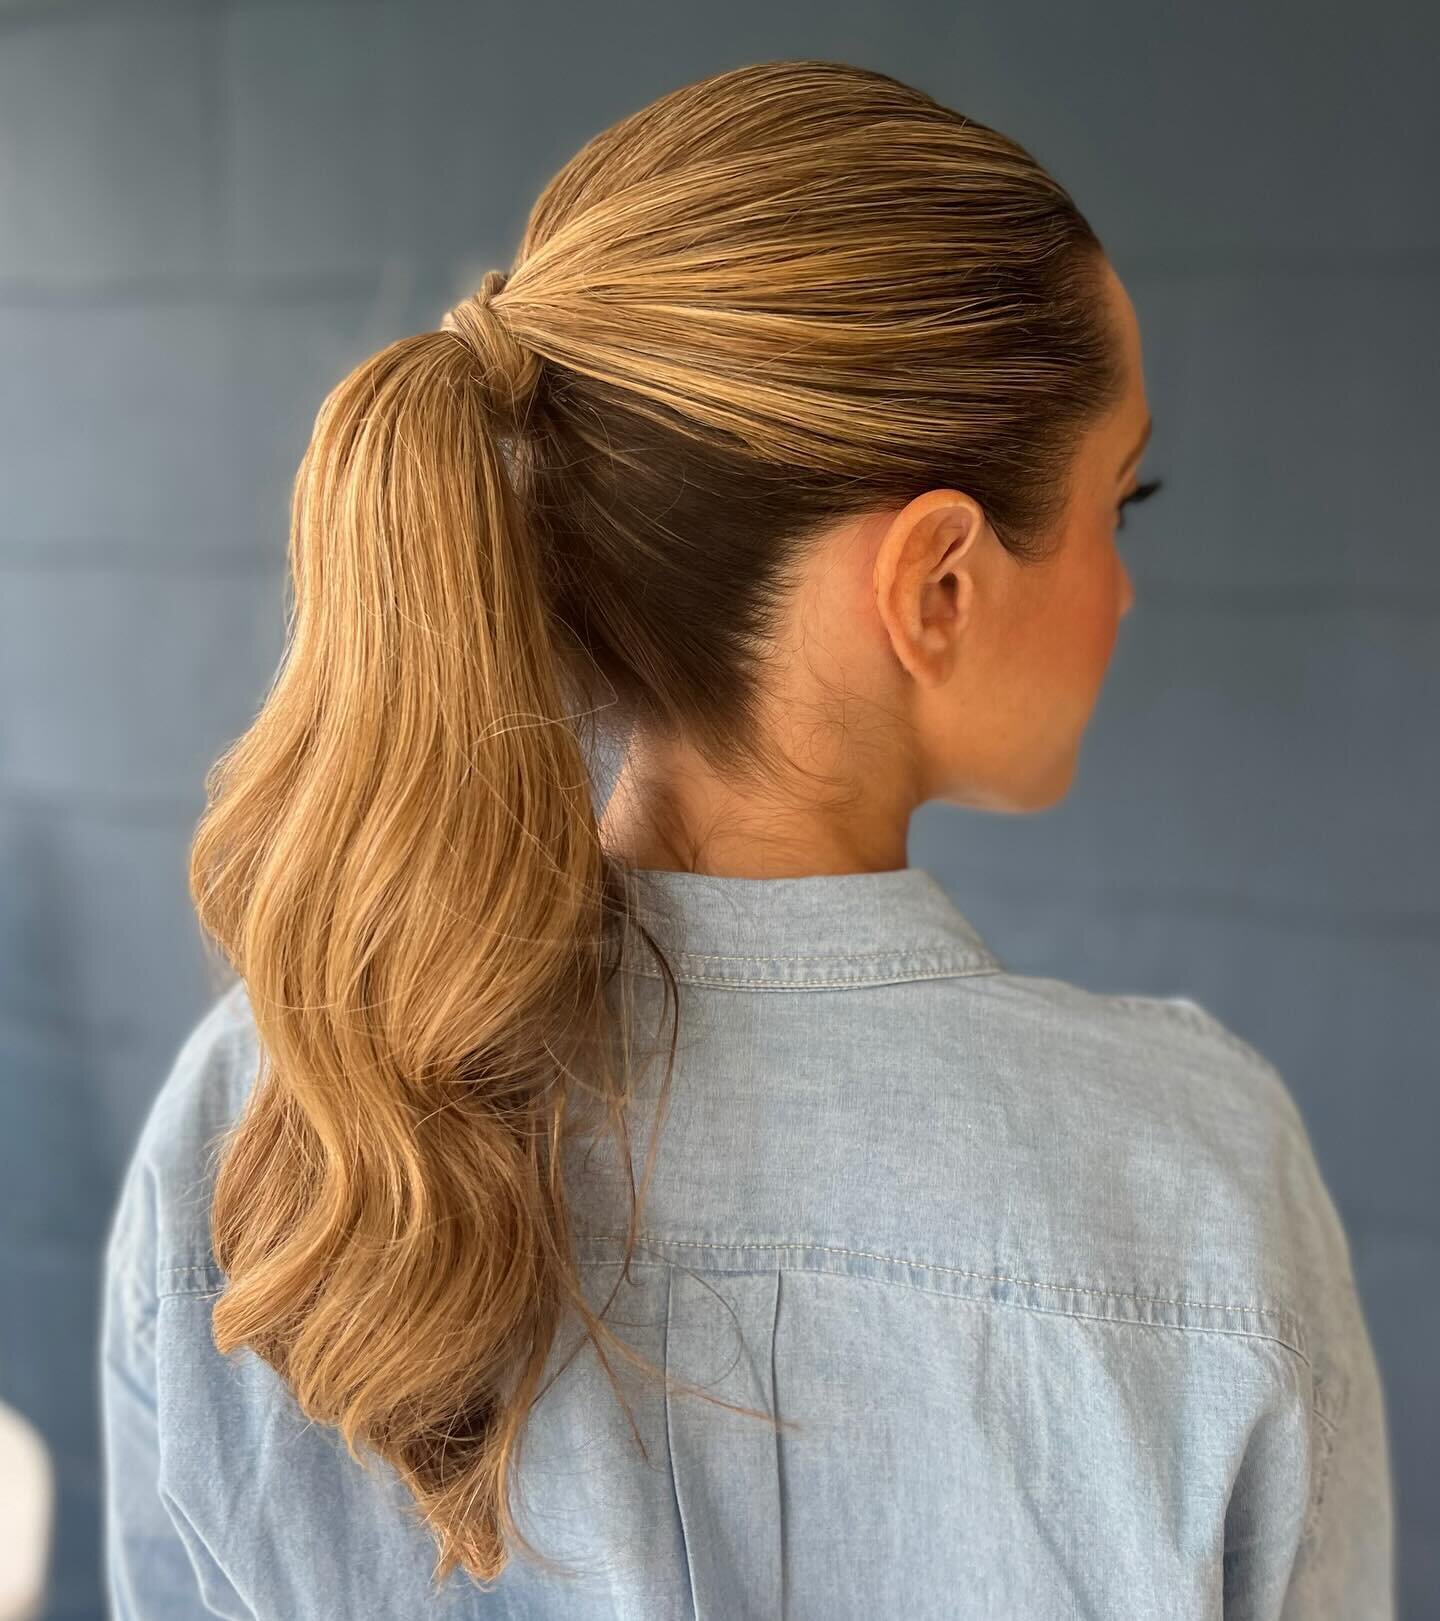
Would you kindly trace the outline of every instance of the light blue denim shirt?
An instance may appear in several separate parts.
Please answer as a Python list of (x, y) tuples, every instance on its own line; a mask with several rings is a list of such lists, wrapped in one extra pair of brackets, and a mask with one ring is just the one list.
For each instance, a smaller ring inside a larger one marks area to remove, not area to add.
[[(459, 1571), (432, 1597), (435, 1547), (387, 1464), (356, 1465), (335, 1432), (308, 1423), (273, 1370), (247, 1350), (225, 1360), (211, 1344), (211, 1305), (224, 1283), (208, 1243), (209, 1145), (243, 1104), (258, 1057), (243, 985), (218, 998), (187, 1038), (145, 1122), (116, 1209), (107, 1253), (102, 1353), (108, 1591), (116, 1621), (209, 1616), (286, 1621), (475, 1617), (743, 1621), (921, 1618), (1392, 1618), (1393, 1519), (1384, 1399), (1340, 1224), (1291, 1095), (1270, 1062), (1191, 1000), (1096, 993), (1003, 966), (930, 872), (912, 867), (879, 873), (758, 880), (645, 871), (645, 905), (680, 977), (680, 1043), (638, 1257), (609, 1314), (619, 1333), (669, 1374), (788, 1421), (784, 1431), (622, 1372), (644, 1453), (593, 1354), (577, 1357), (531, 1414), (519, 1482), (520, 1522), (568, 1578), (514, 1560), (489, 1592)], [(587, 1291), (600, 1303), (616, 1282), (625, 1216), (613, 1154), (569, 1167)], [(634, 974), (638, 1005), (658, 1013), (661, 981)], [(633, 1141), (639, 1168), (652, 1118), (642, 1089)]]

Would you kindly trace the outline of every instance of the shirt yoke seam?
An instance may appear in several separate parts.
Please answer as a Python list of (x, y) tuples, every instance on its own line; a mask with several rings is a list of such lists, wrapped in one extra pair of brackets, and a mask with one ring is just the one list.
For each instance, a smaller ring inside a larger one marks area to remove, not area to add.
[[(1208, 1334), (1259, 1340), (1276, 1345), (1290, 1352), (1313, 1374), (1313, 1363), (1302, 1348), (1277, 1334), (1252, 1329), (1154, 1322), (1139, 1318), (1110, 1317), (1102, 1314), (1037, 1305), (1027, 1302), (996, 1300), (956, 1294), (910, 1281), (878, 1278), (855, 1274), (844, 1274), (847, 1280), (882, 1287), (902, 1287), (971, 1305), (1007, 1307), (1033, 1313), (1132, 1327), (1151, 1328), (1193, 1334)], [(675, 1263), (663, 1260), (631, 1260), (631, 1267), (659, 1268), (673, 1267)], [(618, 1261), (587, 1263), (594, 1265), (620, 1265)], [(1326, 1415), (1316, 1412), (1323, 1419)]]
[[(1257, 1339), (1286, 1348), (1314, 1374), (1311, 1359), (1300, 1345), (1278, 1333), (1255, 1329), (1154, 1321), (1144, 1318), (1107, 1316), (1102, 1313), (1040, 1305), (1034, 1303), (963, 1295), (910, 1280), (868, 1277), (861, 1274), (834, 1274), (803, 1266), (779, 1269), (842, 1276), (852, 1281), (884, 1287), (901, 1287), (974, 1305), (995, 1305), (1041, 1314), (1136, 1327), (1166, 1329), (1186, 1333)], [(157, 1298), (204, 1298), (224, 1292), (225, 1279), (214, 1266), (200, 1265), (162, 1269), (161, 1277), (197, 1273), (209, 1287), (176, 1285), (160, 1287)], [(1289, 1315), (1261, 1308), (1204, 1303), (1119, 1291), (1086, 1290), (1065, 1285), (1062, 1292), (1097, 1295), (1117, 1300), (1193, 1306), (1230, 1311), (1248, 1311), (1260, 1316), (1285, 1318)], [(1021, 1279), (936, 1266), (831, 1246), (798, 1246), (831, 1250), (837, 1253), (885, 1260), (922, 1271), (953, 1273), (977, 1279), (1022, 1283)], [(676, 1265), (667, 1259), (631, 1259), (628, 1266), (658, 1269)], [(726, 1246), (748, 1250), (797, 1248), (785, 1245), (765, 1246)], [(622, 1265), (620, 1258), (604, 1261), (586, 1261), (585, 1265)], [(1326, 1414), (1317, 1411), (1317, 1416), (1334, 1428)], [(1063, 1286), (1033, 1285), (1057, 1290)]]
[[(1317, 1377), (1313, 1363), (1302, 1343), (1298, 1317), (1293, 1313), (1270, 1308), (1070, 1285), (1044, 1284), (1013, 1275), (932, 1264), (844, 1246), (748, 1243), (718, 1247), (733, 1251), (763, 1253), (804, 1250), (830, 1255), (875, 1260), (919, 1272), (956, 1276), (975, 1281), (1001, 1283), (1116, 1301), (1243, 1313), (1276, 1321), (1275, 1329), (1165, 1321), (1139, 1316), (1122, 1316), (1028, 1301), (959, 1293), (907, 1278), (880, 1278), (858, 1273), (838, 1273), (803, 1264), (775, 1269), (843, 1278), (884, 1288), (898, 1287), (975, 1306), (999, 1306), (1036, 1314), (1120, 1325), (1263, 1341), (1287, 1350), (1307, 1369), (1313, 1386)], [(156, 1290), (158, 1299), (206, 1298), (222, 1293), (227, 1280), (214, 1263), (201, 1263), (160, 1269), (159, 1277), (195, 1277), (203, 1283), (162, 1285)], [(1337, 1427), (1335, 1418), (1313, 1399), (1309, 1409), (1332, 1437)], [(658, 1269), (683, 1264), (667, 1258), (645, 1259), (631, 1256), (628, 1266)], [(673, 1247), (716, 1249), (715, 1245), (693, 1240), (662, 1240)], [(622, 1257), (603, 1260), (582, 1260), (582, 1266), (622, 1265)], [(591, 1240), (623, 1240), (623, 1235), (588, 1235)]]
[[(999, 1282), (1076, 1294), (1271, 1317), (1284, 1322), (1293, 1321), (1293, 1312), (1252, 1304), (1237, 1304), (1076, 1285), (1054, 1283), (1001, 1272), (985, 1272), (844, 1246), (811, 1243), (802, 1241), (718, 1243), (714, 1241), (661, 1237), (651, 1234), (641, 1234), (638, 1241), (672, 1247), (750, 1251), (806, 1250), (872, 1260), (985, 1282)], [(626, 1241), (624, 1234), (587, 1234), (592, 1241)]]
[[(1060, 1284), (1003, 1272), (987, 1272), (844, 1246), (795, 1241), (723, 1243), (639, 1234), (638, 1244), (677, 1248), (750, 1252), (804, 1251), (845, 1256), (988, 1283), (1002, 1283), (1075, 1295), (1258, 1316), (1287, 1325), (1295, 1323), (1294, 1312), (1256, 1304), (1224, 1302), (1070, 1284)], [(214, 1263), (196, 1263), (158, 1269), (158, 1278), (198, 1274), (224, 1287), (222, 1274)], [(627, 1234), (585, 1234), (587, 1242), (626, 1242)], [(160, 1292), (207, 1292), (202, 1290), (164, 1289)]]

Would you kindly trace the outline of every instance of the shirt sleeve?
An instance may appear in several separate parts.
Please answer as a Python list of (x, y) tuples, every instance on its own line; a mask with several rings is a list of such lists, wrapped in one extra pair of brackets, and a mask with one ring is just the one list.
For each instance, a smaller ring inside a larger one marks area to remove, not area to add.
[[(1394, 1621), (1396, 1614), (1393, 1488), (1386, 1407), (1382, 1381), (1358, 1292), (1348, 1267), (1348, 1247), (1340, 1240), (1343, 1269), (1332, 1281), (1327, 1309), (1320, 1315), (1326, 1340), (1316, 1347), (1316, 1357), (1330, 1372), (1330, 1391), (1320, 1384), (1312, 1408), (1312, 1487), (1305, 1529), (1281, 1615), (1283, 1621)], [(1320, 1221), (1338, 1238), (1340, 1222), (1317, 1170), (1315, 1174)]]
[(1225, 1621), (1396, 1621), (1395, 1511), (1387, 1409), (1381, 1375), (1354, 1275), (1350, 1241), (1317, 1158), (1307, 1125), (1287, 1082), (1267, 1057), (1190, 998), (1167, 998), (1171, 1005), (1242, 1058), (1289, 1121), (1289, 1129), (1275, 1134), (1265, 1179), (1279, 1213), (1271, 1237), (1280, 1261), (1294, 1280), (1294, 1303), (1304, 1331), (1297, 1422), (1257, 1424), (1228, 1505), (1224, 1565)]
[(107, 1596), (112, 1621), (148, 1621), (206, 1614), (184, 1546), (160, 1498), (156, 1381), (156, 1300), (154, 1292), (153, 1202), (147, 1198), (147, 1178), (138, 1160), (132, 1160), (123, 1182), (105, 1255), (100, 1340), (100, 1375), (104, 1501), (104, 1561)]
[(1289, 1166), (1276, 1167), (1293, 1203), (1307, 1287), (1304, 1354), (1295, 1361), (1306, 1373), (1293, 1384), (1291, 1416), (1258, 1421), (1227, 1509), (1224, 1615), (1227, 1621), (1395, 1621), (1394, 1509), (1386, 1407), (1381, 1377), (1351, 1269), (1348, 1242), (1302, 1126), (1298, 1129)]
[(201, 1063), (218, 1024), (214, 1016), (186, 1042), (145, 1124), (124, 1175), (106, 1241), (102, 1277), (98, 1366), (101, 1420), (103, 1572), (109, 1621), (184, 1621), (221, 1615), (233, 1621), (254, 1621), (253, 1612), (216, 1571), (207, 1568), (203, 1582), (193, 1559), (201, 1553), (193, 1530), (164, 1493), (161, 1471), (163, 1418), (160, 1342), (162, 1301), (157, 1290), (158, 1236), (163, 1200), (150, 1145), (157, 1129), (166, 1126), (160, 1105), (184, 1085), (188, 1072)]

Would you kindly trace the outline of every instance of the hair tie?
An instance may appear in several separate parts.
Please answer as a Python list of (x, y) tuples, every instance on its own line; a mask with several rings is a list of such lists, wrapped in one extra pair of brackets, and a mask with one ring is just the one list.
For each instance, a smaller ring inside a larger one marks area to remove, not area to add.
[(449, 310), (441, 320), (441, 329), (456, 336), (472, 354), (484, 375), (488, 402), (496, 413), (519, 422), (540, 378), (540, 357), (514, 337), (503, 312), (491, 302), (507, 286), (508, 273), (493, 269), (485, 274), (476, 292)]

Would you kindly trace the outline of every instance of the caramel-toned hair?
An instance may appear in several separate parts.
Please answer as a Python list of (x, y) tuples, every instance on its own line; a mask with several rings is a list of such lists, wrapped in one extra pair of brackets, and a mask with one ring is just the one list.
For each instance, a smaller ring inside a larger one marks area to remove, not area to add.
[[(228, 1280), (212, 1316), (219, 1351), (250, 1347), (283, 1377), (306, 1415), (394, 1465), (439, 1546), (438, 1582), (459, 1566), (489, 1582), (516, 1549), (535, 1556), (511, 1508), (525, 1419), (567, 1310), (602, 1360), (632, 1353), (583, 1296), (561, 1170), (575, 1132), (610, 1131), (633, 1167), (626, 1117), (636, 1059), (618, 988), (634, 920), (632, 875), (601, 846), (588, 766), (594, 716), (688, 738), (716, 768), (759, 778), (779, 765), (759, 725), (767, 644), (809, 542), (834, 523), (949, 486), (974, 495), (1002, 543), (1023, 563), (1045, 557), (1065, 508), (1079, 436), (1120, 397), (1120, 349), (1104, 303), (1102, 247), (1066, 191), (1012, 140), (880, 72), (804, 59), (727, 70), (666, 95), (590, 140), (542, 191), (509, 276), (494, 272), (437, 325), (365, 358), (323, 401), (293, 487), (287, 651), (255, 722), (213, 765), (189, 866), (200, 924), (245, 982), (260, 1042), (260, 1074), (220, 1156), (212, 1210), (214, 1253)], [(629, 1177), (631, 1253), (653, 1156)], [(676, 986), (653, 936), (639, 929), (640, 950), (656, 954), (671, 1008)]]

